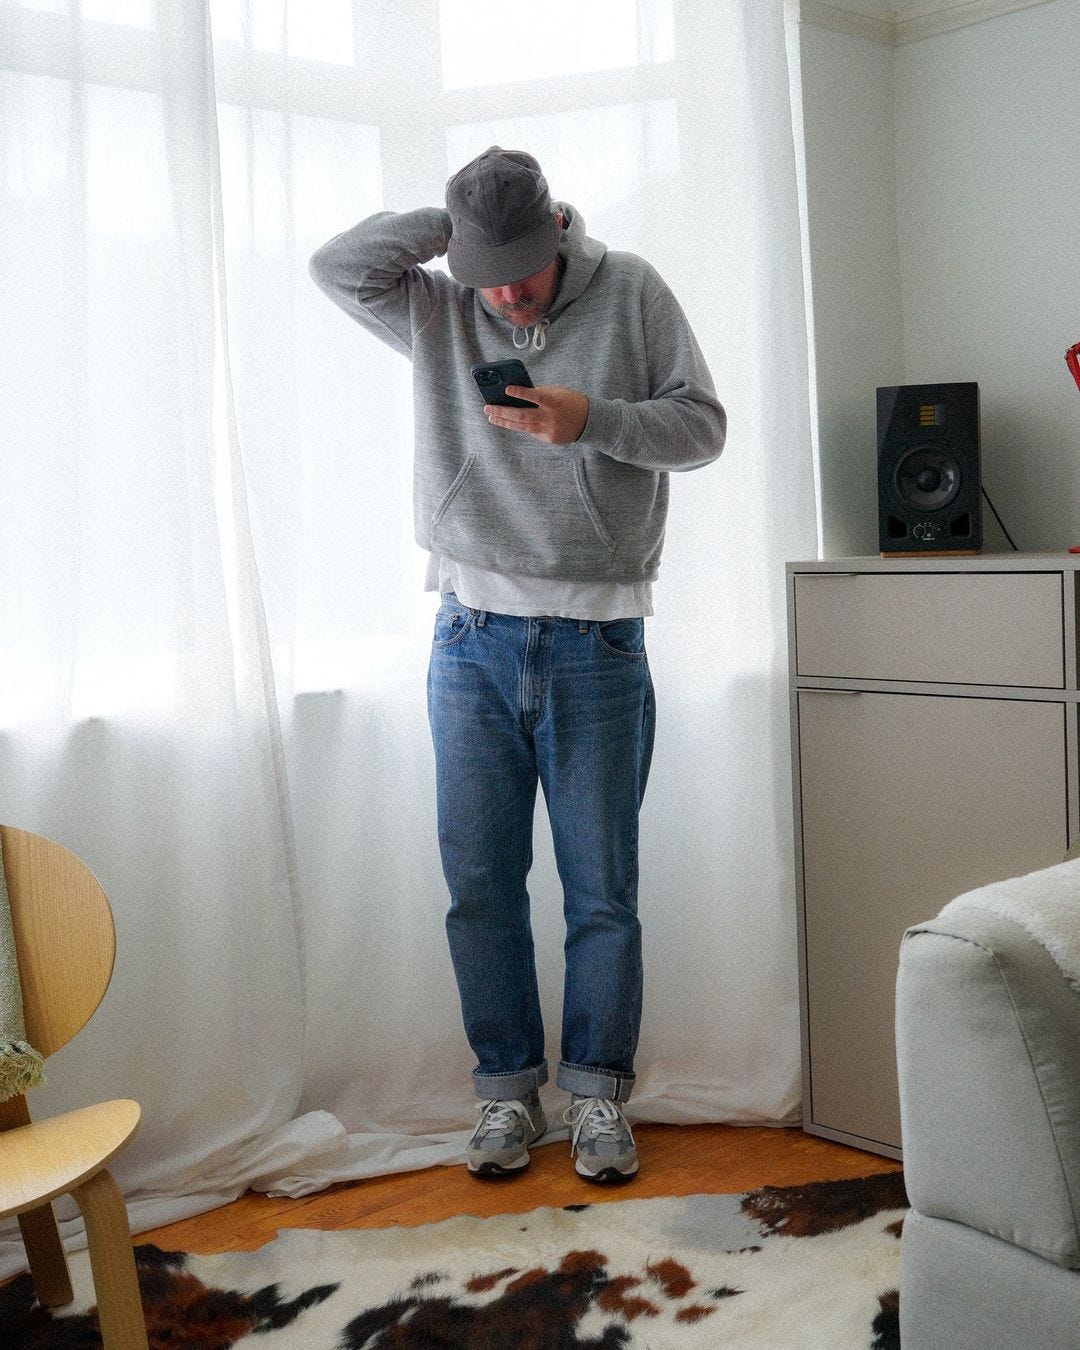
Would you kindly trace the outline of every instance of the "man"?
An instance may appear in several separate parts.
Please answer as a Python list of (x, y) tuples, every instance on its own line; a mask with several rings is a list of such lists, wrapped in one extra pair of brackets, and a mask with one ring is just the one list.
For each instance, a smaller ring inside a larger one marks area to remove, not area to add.
[[(413, 362), (415, 434), (414, 512), (417, 541), (432, 554), (427, 588), (441, 590), (428, 679), (429, 714), (435, 750), (440, 851), (451, 900), (446, 926), (467, 1037), (475, 1054), (479, 1120), (467, 1150), (467, 1166), (477, 1176), (518, 1173), (547, 1126), (537, 1091), (548, 1079), (526, 887), (537, 782), (544, 790), (564, 897), (566, 932), (562, 1044), (556, 1082), (573, 1096), (567, 1113), (578, 1174), (596, 1182), (626, 1181), (639, 1170), (634, 1137), (622, 1109), (632, 1093), (642, 997), (641, 935), (637, 916), (638, 816), (652, 753), (654, 704), (643, 633), (663, 542), (670, 470), (690, 470), (719, 457), (727, 422), (692, 332), (671, 292), (648, 263), (589, 238), (575, 208), (552, 203), (541, 168), (529, 154), (492, 147), (451, 177), (445, 207), (375, 215), (328, 242), (311, 259), (313, 279), (346, 313)], [(507, 387), (532, 407), (484, 404), (469, 369), (515, 355), (525, 355), (534, 387)], [(445, 253), (451, 276), (423, 265)]]

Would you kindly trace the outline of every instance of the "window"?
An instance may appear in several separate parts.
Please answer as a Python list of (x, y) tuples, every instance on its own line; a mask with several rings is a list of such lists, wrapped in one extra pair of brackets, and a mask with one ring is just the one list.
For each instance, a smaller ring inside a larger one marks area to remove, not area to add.
[[(185, 69), (160, 44), (190, 38), (187, 64), (197, 72), (200, 33), (158, 28), (159, 14), (189, 22), (195, 9), (160, 10), (153, 0), (8, 0), (0, 5), (0, 193), (13, 269), (0, 318), (13, 410), (6, 429), (14, 451), (36, 462), (36, 487), (16, 510), (0, 511), (18, 590), (64, 596), (71, 609), (30, 618), (0, 596), (0, 631), (20, 632), (20, 650), (4, 653), (7, 718), (20, 718), (65, 686), (73, 715), (166, 708), (197, 680), (206, 596), (237, 587), (231, 540), (229, 410), (221, 400), (224, 358), (193, 363), (190, 343), (220, 348), (210, 182), (220, 172), (230, 386), (261, 582), (279, 677), (295, 690), (334, 687), (378, 666), (387, 645), (416, 643), (431, 611), (418, 586), (424, 560), (412, 542), (410, 373), (402, 358), (348, 329), (306, 278), (307, 257), (332, 233), (376, 210), (440, 202), (448, 174), (493, 142), (528, 145), (549, 168), (555, 194), (588, 202), (590, 231), (649, 253), (653, 226), (638, 206), (642, 182), (661, 183), (678, 158), (678, 104), (674, 90), (674, 0), (596, 0), (555, 10), (462, 0), (209, 0), (219, 162), (208, 170), (203, 141), (187, 142), (198, 80), (172, 106), (163, 98), (162, 73)], [(217, 463), (207, 477), (194, 450), (212, 421)], [(55, 670), (56, 623), (69, 624), (70, 670)], [(205, 250), (199, 293), (192, 290), (191, 248)], [(218, 501), (218, 533), (206, 502)]]

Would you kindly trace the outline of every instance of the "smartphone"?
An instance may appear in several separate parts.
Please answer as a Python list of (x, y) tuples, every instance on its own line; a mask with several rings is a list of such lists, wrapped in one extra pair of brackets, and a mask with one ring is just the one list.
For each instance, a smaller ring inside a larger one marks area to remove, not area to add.
[(477, 364), (471, 367), (471, 373), (485, 402), (498, 405), (535, 408), (538, 404), (506, 395), (506, 385), (533, 387), (533, 383), (523, 363), (516, 358), (503, 361)]

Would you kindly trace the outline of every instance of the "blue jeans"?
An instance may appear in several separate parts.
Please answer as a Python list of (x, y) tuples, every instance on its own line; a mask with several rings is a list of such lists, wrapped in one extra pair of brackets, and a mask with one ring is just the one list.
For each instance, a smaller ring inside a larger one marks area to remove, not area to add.
[(563, 892), (566, 929), (561, 1057), (555, 1081), (570, 1093), (626, 1101), (631, 1094), (642, 1001), (641, 934), (637, 915), (638, 817), (651, 759), (655, 714), (641, 618), (598, 623), (558, 618), (524, 618), (468, 609), (445, 593), (436, 620), (428, 680), (428, 707), (435, 751), (439, 844), (451, 901), (446, 926), (467, 1037), (478, 1061), (473, 1080), (479, 1098), (518, 1099), (547, 1081), (544, 1031), (538, 994), (526, 879), (532, 860), (533, 818), (538, 781), (543, 786)]

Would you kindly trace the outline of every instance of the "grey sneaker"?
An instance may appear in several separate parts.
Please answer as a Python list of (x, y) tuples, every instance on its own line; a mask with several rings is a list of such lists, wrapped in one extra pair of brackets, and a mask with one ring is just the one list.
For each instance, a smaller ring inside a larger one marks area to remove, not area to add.
[(467, 1166), (470, 1173), (480, 1176), (512, 1175), (523, 1170), (530, 1161), (528, 1147), (544, 1134), (547, 1124), (537, 1091), (533, 1090), (524, 1100), (489, 1100), (478, 1103), (479, 1120), (467, 1148)]
[(564, 1113), (563, 1120), (572, 1127), (571, 1152), (577, 1151), (576, 1172), (590, 1181), (605, 1183), (627, 1181), (637, 1174), (639, 1165), (633, 1133), (619, 1105), (611, 1100), (573, 1096), (571, 1105)]

